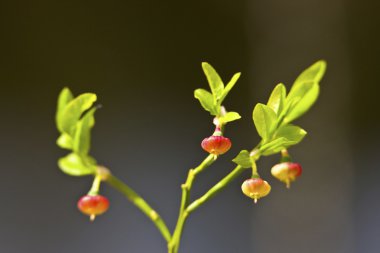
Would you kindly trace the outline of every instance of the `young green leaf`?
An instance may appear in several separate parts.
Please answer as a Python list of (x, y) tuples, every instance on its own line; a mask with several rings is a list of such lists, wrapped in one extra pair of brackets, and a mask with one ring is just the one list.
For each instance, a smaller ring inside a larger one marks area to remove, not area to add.
[(213, 95), (209, 92), (203, 89), (196, 89), (194, 92), (194, 97), (198, 99), (200, 102), (202, 106), (206, 111), (210, 112), (210, 114), (216, 116), (218, 113), (218, 107), (214, 101), (214, 99)]
[(240, 71), (239, 73), (236, 73), (231, 79), (224, 89), (222, 93), (222, 95), (218, 102), (220, 106), (228, 94), (234, 86), (240, 77), (241, 75)]
[(326, 70), (326, 66), (327, 66), (326, 62), (322, 60), (320, 60), (315, 63), (309, 67), (300, 74), (295, 81), (291, 90), (289, 93), (289, 95), (291, 98), (294, 94), (296, 96), (298, 95), (292, 93), (297, 93), (297, 90), (305, 83), (313, 82), (314, 83), (319, 83), (323, 76)]
[(207, 78), (215, 101), (219, 100), (222, 95), (224, 89), (224, 85), (221, 78), (220, 77), (216, 71), (209, 63), (205, 62), (203, 62), (202, 65), (203, 70)]
[(237, 120), (241, 118), (241, 116), (236, 112), (227, 112), (225, 115), (219, 118), (219, 122), (222, 124), (223, 124)]
[(298, 144), (305, 136), (307, 134), (306, 131), (299, 127), (294, 125), (284, 125), (278, 129), (275, 135), (273, 140), (261, 146), (260, 149), (263, 155), (271, 155), (279, 152), (283, 149), (289, 148), (291, 146)]
[(96, 170), (96, 166), (91, 164), (86, 164), (79, 155), (74, 153), (70, 153), (70, 154), (64, 157), (59, 159), (58, 164), (59, 168), (65, 173), (72, 176), (82, 176), (94, 174)]
[(277, 122), (277, 117), (275, 112), (269, 107), (263, 104), (259, 103), (255, 106), (255, 107), (253, 111), (253, 120), (256, 127), (258, 133), (262, 138), (265, 142), (270, 139)]
[(251, 159), (249, 151), (245, 150), (242, 150), (232, 161), (238, 165), (239, 165), (244, 168), (251, 168), (252, 166), (252, 159)]
[(296, 97), (290, 100), (291, 101), (286, 101), (283, 109), (279, 117), (279, 123), (283, 123), (284, 120), (287, 115), (290, 114), (290, 113), (296, 105), (297, 105), (301, 98), (300, 97)]
[(298, 97), (300, 100), (289, 113), (286, 117), (286, 123), (290, 122), (303, 115), (313, 105), (317, 98), (319, 94), (319, 83), (323, 76), (325, 72), (326, 68), (326, 62), (321, 60), (317, 62), (311, 66), (301, 73), (294, 83), (292, 87), (286, 100), (287, 103), (293, 99)]
[(268, 106), (278, 115), (280, 114), (284, 107), (285, 100), (286, 96), (286, 87), (284, 86), (285, 85), (281, 83), (277, 85), (272, 92), (270, 97), (267, 103), (267, 107)]
[(72, 137), (65, 133), (62, 133), (59, 137), (56, 142), (59, 147), (66, 149), (72, 150), (73, 146), (73, 142)]
[(97, 99), (96, 94), (90, 93), (84, 93), (69, 102), (64, 109), (60, 118), (58, 124), (62, 130), (63, 131), (73, 137), (74, 137), (75, 130), (76, 124), (80, 118), (83, 112), (84, 112), (90, 108), (96, 100)]
[(73, 150), (77, 153), (83, 156), (87, 155), (90, 149), (91, 137), (91, 130), (95, 123), (94, 114), (97, 108), (93, 108), (85, 114), (82, 118), (82, 119), (77, 122), (77, 124), (73, 146)]
[(292, 146), (293, 145), (297, 144), (302, 141), (302, 139), (306, 136), (307, 132), (303, 129), (297, 126), (288, 124), (290, 125), (285, 125), (279, 128), (276, 133), (274, 138), (278, 138), (283, 137), (292, 142), (293, 142)]
[(64, 132), (63, 131), (61, 128), (59, 123), (61, 118), (62, 113), (67, 104), (73, 99), (73, 96), (69, 88), (65, 87), (60, 93), (58, 98), (56, 114), (56, 123), (57, 127), (60, 132)]
[(320, 89), (319, 84), (315, 83), (308, 83), (311, 84), (310, 87), (303, 97), (300, 98), (298, 102), (287, 114), (284, 121), (285, 123), (289, 123), (293, 121), (301, 116), (308, 111), (315, 102), (317, 100), (319, 93)]
[(270, 155), (277, 153), (289, 146), (293, 144), (293, 142), (284, 137), (280, 137), (280, 138), (275, 139), (265, 144), (260, 147), (260, 151), (262, 154), (267, 156)]

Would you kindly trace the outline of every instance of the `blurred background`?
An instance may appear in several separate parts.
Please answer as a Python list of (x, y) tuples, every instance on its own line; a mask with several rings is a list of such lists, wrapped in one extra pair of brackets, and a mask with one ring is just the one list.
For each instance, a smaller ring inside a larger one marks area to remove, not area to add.
[(188, 169), (197, 165), (207, 155), (200, 147), (200, 141), (213, 132), (211, 118), (193, 97), (194, 89), (208, 86), (199, 63), (209, 61), (225, 80), (241, 70), (242, 77), (225, 102), (227, 108), (239, 112), (244, 119), (229, 125), (226, 133), (233, 141), (233, 149), (197, 179), (192, 197), (200, 196), (234, 167), (230, 161), (240, 150), (252, 148), (259, 140), (251, 119), (251, 112), (256, 102), (266, 102), (272, 88), (282, 81), (289, 88), (299, 73), (318, 59), (328, 60), (328, 71), (322, 82), (320, 99), (308, 114), (296, 122), (310, 133), (302, 144), (290, 150), (292, 157), (304, 166), (304, 174), (289, 190), (270, 176), (269, 168), (279, 160), (276, 156), (262, 159), (259, 164), (260, 173), (272, 184), (272, 193), (255, 205), (240, 192), (240, 184), (251, 175), (245, 174), (191, 216), (184, 231), (180, 252), (213, 253), (299, 253), (374, 253), (380, 251), (379, 157), (379, 91), (380, 25), (379, 6), (376, 1), (335, 0), (247, 1), (58, 1), (36, 0), (32, 1), (0, 1), (0, 62), (1, 164), (0, 253), (69, 253), (90, 252), (130, 253), (167, 252), (164, 241), (149, 220), (117, 192), (104, 185), (101, 192), (111, 200), (110, 211), (92, 224), (76, 208), (77, 199), (89, 190), (92, 178), (73, 178), (60, 173), (56, 161), (67, 153), (54, 145), (58, 134), (55, 128), (54, 118), (57, 94), (66, 85), (76, 94), (89, 91), (97, 93), (103, 107), (96, 115), (92, 154), (146, 198), (159, 212), (172, 229), (175, 225), (180, 198), (180, 185), (185, 179)]

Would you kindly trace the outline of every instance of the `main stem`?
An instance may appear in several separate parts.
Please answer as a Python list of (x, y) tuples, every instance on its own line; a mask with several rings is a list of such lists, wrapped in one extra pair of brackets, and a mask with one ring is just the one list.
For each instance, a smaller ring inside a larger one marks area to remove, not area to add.
[(188, 207), (190, 198), (190, 191), (192, 187), (195, 178), (197, 174), (201, 173), (204, 169), (210, 166), (217, 158), (217, 156), (211, 154), (204, 159), (204, 160), (199, 166), (194, 169), (189, 169), (188, 176), (184, 184), (181, 185), (182, 191), (182, 196), (181, 203), (178, 220), (172, 237), (168, 245), (168, 253), (177, 253), (179, 247), (182, 231), (189, 213), (187, 212), (186, 208)]

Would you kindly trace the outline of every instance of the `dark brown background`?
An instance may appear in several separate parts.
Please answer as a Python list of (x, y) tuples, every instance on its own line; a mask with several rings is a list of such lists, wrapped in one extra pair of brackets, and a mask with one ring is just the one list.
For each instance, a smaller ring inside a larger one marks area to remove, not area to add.
[(134, 253), (165, 252), (165, 244), (152, 224), (117, 192), (104, 186), (104, 194), (110, 198), (112, 205), (109, 212), (92, 224), (75, 209), (76, 200), (90, 188), (90, 178), (70, 178), (59, 171), (55, 161), (66, 153), (55, 146), (56, 133), (54, 122), (56, 97), (63, 86), (69, 86), (76, 94), (88, 91), (96, 92), (103, 107), (97, 114), (97, 124), (93, 134), (93, 155), (131, 185), (156, 207), (172, 228), (175, 224), (180, 195), (179, 185), (185, 178), (187, 169), (197, 164), (206, 155), (199, 147), (200, 140), (212, 132), (211, 119), (193, 97), (193, 90), (207, 85), (200, 67), (201, 61), (210, 61), (226, 80), (237, 71), (244, 72), (241, 79), (226, 101), (226, 106), (241, 113), (244, 119), (231, 125), (226, 133), (235, 142), (232, 150), (200, 178), (194, 188), (194, 196), (199, 196), (233, 167), (230, 161), (240, 149), (252, 147), (258, 140), (251, 119), (252, 108), (258, 102), (264, 102), (275, 84), (282, 81), (289, 87), (299, 72), (318, 59), (325, 58), (329, 65), (318, 104), (299, 122), (310, 133), (301, 146), (293, 148), (292, 155), (304, 165), (304, 176), (288, 191), (269, 176), (269, 168), (276, 162), (277, 156), (260, 162), (260, 170), (273, 186), (272, 194), (255, 206), (240, 193), (240, 183), (250, 175), (245, 175), (191, 216), (183, 236), (181, 250), (185, 253), (279, 252), (368, 253), (380, 252), (378, 236), (380, 232), (379, 144), (379, 21), (377, 1), (328, 0), (258, 1), (38, 1), (1, 1), (0, 10), (0, 112), (1, 170), (0, 253), (129, 252)]

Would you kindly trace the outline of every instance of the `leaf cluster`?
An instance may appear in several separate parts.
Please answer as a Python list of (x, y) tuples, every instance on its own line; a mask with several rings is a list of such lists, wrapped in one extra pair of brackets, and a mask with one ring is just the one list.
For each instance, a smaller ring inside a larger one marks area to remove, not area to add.
[(234, 74), (230, 81), (225, 86), (221, 78), (214, 68), (207, 62), (203, 62), (202, 67), (209, 84), (211, 92), (204, 89), (196, 89), (194, 93), (194, 97), (198, 99), (203, 108), (218, 119), (221, 125), (222, 124), (240, 119), (242, 117), (236, 112), (225, 112), (223, 109), (222, 104), (228, 94), (234, 86), (240, 77), (241, 72)]
[(94, 174), (96, 169), (96, 160), (89, 155), (91, 140), (91, 130), (95, 123), (94, 114), (97, 108), (92, 106), (97, 99), (96, 93), (84, 93), (74, 98), (72, 93), (68, 88), (64, 88), (59, 95), (56, 114), (56, 126), (60, 133), (60, 135), (56, 142), (59, 147), (72, 151), (66, 156), (59, 159), (58, 164), (61, 170), (65, 173), (74, 176), (81, 176)]
[[(261, 155), (272, 155), (299, 143), (305, 136), (308, 132), (298, 126), (291, 123), (300, 117), (310, 109), (317, 99), (319, 94), (320, 88), (319, 83), (325, 72), (327, 62), (320, 60), (302, 72), (296, 79), (288, 94), (287, 93), (285, 85), (281, 83), (276, 86), (272, 92), (266, 104), (258, 103), (253, 110), (253, 121), (257, 131), (262, 140), (259, 145), (258, 149)], [(243, 150), (233, 161), (242, 166), (247, 168), (252, 166), (252, 158), (247, 150)]]

